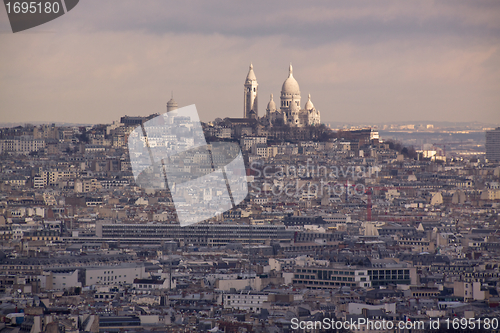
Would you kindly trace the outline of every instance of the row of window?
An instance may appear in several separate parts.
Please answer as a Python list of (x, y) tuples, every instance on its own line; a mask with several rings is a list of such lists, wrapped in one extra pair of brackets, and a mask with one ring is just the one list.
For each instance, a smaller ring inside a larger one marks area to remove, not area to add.
[(389, 276), (374, 276), (371, 278), (373, 281), (380, 280), (388, 280), (392, 281), (401, 280), (410, 280), (410, 279), (409, 275), (404, 275), (406, 276), (401, 275), (395, 276), (391, 276), (387, 275)]
[[(323, 280), (342, 281), (355, 281), (353, 277), (340, 277), (332, 276), (329, 278), (319, 278)], [(316, 276), (304, 275), (295, 274), (294, 278), (306, 279), (315, 280)], [(366, 281), (366, 278), (361, 278), (361, 281)]]
[(385, 275), (391, 275), (402, 274), (409, 275), (409, 270), (407, 269), (405, 270), (368, 270), (368, 275), (384, 275), (385, 272)]
[(427, 292), (423, 293), (419, 292), (414, 292), (413, 295), (413, 297), (419, 297), (434, 296), (438, 296), (439, 294), (439, 292), (430, 292), (432, 293)]
[[(281, 104), (281, 106), (290, 106), (290, 101), (282, 101)], [(297, 106), (301, 107), (300, 106), (299, 101), (295, 101)]]
[[(310, 281), (312, 280), (307, 281), (297, 280), (293, 280), (293, 283), (296, 284), (318, 285), (325, 286), (350, 286), (355, 287), (357, 283), (341, 282), (336, 282), (316, 281)], [(364, 286), (367, 287), (369, 286), (369, 283), (364, 283)]]
[[(122, 277), (121, 275), (117, 276), (113, 276), (115, 277), (111, 276), (97, 277), (98, 280), (110, 281), (111, 280), (112, 282), (114, 278), (115, 280)], [(92, 276), (88, 279), (92, 280), (93, 278)], [(126, 275), (124, 275), (124, 278), (126, 278)]]
[[(244, 302), (233, 301), (232, 303), (229, 301), (227, 301), (227, 305), (232, 305), (230, 304), (237, 305), (241, 305), (254, 304), (254, 301)], [(256, 301), (255, 304), (260, 304), (263, 302), (260, 302)]]
[[(312, 269), (298, 269), (297, 272), (301, 273), (317, 273), (321, 272), (325, 273), (328, 272), (329, 274), (338, 275), (355, 275), (355, 272), (353, 271), (329, 271)], [(364, 275), (364, 272), (358, 272), (358, 275)]]
[[(253, 296), (255, 295), (233, 295), (233, 299), (255, 299), (253, 298), (260, 299), (267, 299), (267, 295)], [(229, 295), (228, 294), (227, 299), (231, 299), (231, 295)]]
[(139, 284), (139, 288), (146, 289), (153, 289), (153, 286), (149, 284), (146, 284), (142, 285), (144, 284)]
[(420, 242), (408, 241), (400, 241), (399, 244), (402, 245), (412, 245), (425, 246), (429, 246), (429, 242), (422, 242), (418, 241)]

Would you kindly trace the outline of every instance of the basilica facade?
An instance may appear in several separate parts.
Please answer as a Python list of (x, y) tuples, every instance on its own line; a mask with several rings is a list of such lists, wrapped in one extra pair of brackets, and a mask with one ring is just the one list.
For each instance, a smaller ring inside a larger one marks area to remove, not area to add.
[(299, 85), (293, 74), (293, 68), (290, 63), (288, 77), (283, 83), (280, 96), (280, 105), (278, 110), (272, 94), (267, 106), (265, 115), (259, 118), (258, 113), (258, 85), (252, 64), (251, 64), (244, 86), (244, 113), (243, 117), (256, 119), (265, 125), (270, 127), (274, 126), (287, 125), (291, 127), (297, 127), (314, 126), (320, 124), (320, 112), (314, 106), (311, 100), (311, 94), (308, 95), (308, 99), (303, 108), (301, 108), (301, 95)]

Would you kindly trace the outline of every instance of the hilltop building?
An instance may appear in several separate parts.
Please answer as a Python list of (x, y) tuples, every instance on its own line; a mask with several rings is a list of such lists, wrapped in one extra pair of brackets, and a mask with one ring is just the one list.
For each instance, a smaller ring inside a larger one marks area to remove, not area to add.
[(244, 88), (244, 111), (243, 118), (249, 118), (258, 119), (258, 85), (257, 80), (255, 74), (253, 70), (253, 66), (251, 63), (250, 66), (249, 71), (245, 81)]
[(308, 99), (303, 108), (301, 110), (301, 94), (299, 85), (293, 74), (293, 68), (291, 63), (289, 67), (289, 75), (282, 85), (280, 100), (280, 106), (278, 110), (272, 94), (267, 106), (265, 115), (259, 119), (258, 114), (258, 83), (253, 69), (253, 65), (251, 64), (244, 86), (244, 118), (253, 119), (258, 119), (267, 126), (271, 127), (275, 125), (287, 125), (291, 127), (297, 127), (314, 126), (320, 124), (320, 112), (314, 106), (311, 100), (311, 94), (308, 95)]

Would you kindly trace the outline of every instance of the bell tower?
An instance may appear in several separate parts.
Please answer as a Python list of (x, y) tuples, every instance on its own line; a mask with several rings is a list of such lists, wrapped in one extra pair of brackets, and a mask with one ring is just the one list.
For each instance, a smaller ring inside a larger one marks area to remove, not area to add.
[(245, 81), (244, 88), (244, 111), (243, 118), (251, 118), (251, 111), (254, 111), (256, 117), (258, 118), (258, 85), (255, 74), (253, 70), (253, 66), (254, 65), (250, 64), (249, 71)]

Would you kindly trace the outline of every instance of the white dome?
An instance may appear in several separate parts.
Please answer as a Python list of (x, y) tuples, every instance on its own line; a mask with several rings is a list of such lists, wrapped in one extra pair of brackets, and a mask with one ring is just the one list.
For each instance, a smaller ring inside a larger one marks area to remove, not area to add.
[(282, 88), (282, 94), (285, 94), (300, 95), (300, 91), (298, 82), (296, 80), (293, 76), (293, 69), (291, 64), (290, 63), (289, 72), (289, 76), (284, 82)]
[(274, 111), (276, 110), (276, 105), (273, 99), (273, 94), (270, 95), (271, 98), (267, 106), (267, 110)]
[(167, 112), (176, 110), (177, 108), (178, 110), (178, 104), (173, 98), (173, 94), (172, 92), (172, 97), (167, 103)]
[(308, 100), (305, 105), (305, 110), (313, 110), (314, 108), (314, 106), (312, 102), (311, 101), (311, 96), (309, 93)]
[(178, 103), (172, 98), (167, 102), (167, 106), (173, 106), (178, 107)]

